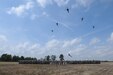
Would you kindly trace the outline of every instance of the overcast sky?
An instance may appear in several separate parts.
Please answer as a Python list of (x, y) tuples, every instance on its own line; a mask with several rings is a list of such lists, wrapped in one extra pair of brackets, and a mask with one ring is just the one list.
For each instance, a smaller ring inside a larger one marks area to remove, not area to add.
[[(79, 60), (84, 59), (94, 59), (109, 60), (113, 60), (113, 0), (0, 0), (0, 56), (4, 53), (8, 53), (14, 55), (19, 55), (35, 57), (39, 58), (43, 57), (47, 55), (55, 55), (59, 56), (60, 54), (64, 54), (65, 58), (66, 59), (75, 60), (75, 59)], [(69, 13), (65, 10), (69, 7)], [(72, 58), (68, 56), (69, 52), (72, 56)], [(84, 20), (82, 22), (81, 19), (83, 16)], [(56, 24), (58, 21), (58, 27)], [(95, 26), (95, 28), (92, 27)], [(53, 32), (50, 31), (53, 30)]]

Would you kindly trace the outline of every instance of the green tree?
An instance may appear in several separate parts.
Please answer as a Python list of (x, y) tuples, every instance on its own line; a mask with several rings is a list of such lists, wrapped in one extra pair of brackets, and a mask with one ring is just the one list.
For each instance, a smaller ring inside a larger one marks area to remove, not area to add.
[(17, 56), (14, 55), (13, 57), (13, 61), (17, 62), (21, 59), (19, 58), (21, 57)]
[(37, 60), (37, 58), (33, 58), (33, 60)]
[(21, 55), (20, 60), (24, 60), (25, 59), (23, 55), (22, 57)]
[(64, 60), (64, 55), (62, 54), (61, 53), (59, 57), (61, 62), (62, 61)]
[(55, 55), (51, 55), (51, 60), (54, 61), (56, 60), (56, 56)]
[(12, 55), (7, 55), (7, 61), (12, 61)]
[(45, 61), (50, 61), (50, 56), (48, 55), (49, 56), (45, 56)]
[(1, 57), (1, 61), (7, 61), (7, 54), (2, 54)]
[(26, 57), (25, 60), (34, 60), (35, 58), (30, 57)]
[(2, 54), (1, 59), (1, 61), (12, 61), (12, 55), (4, 54)]

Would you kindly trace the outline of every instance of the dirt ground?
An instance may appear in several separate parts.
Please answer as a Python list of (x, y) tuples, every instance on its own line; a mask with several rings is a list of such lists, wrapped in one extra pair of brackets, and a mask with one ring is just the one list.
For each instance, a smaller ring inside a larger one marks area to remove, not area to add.
[(109, 62), (105, 63), (105, 62), (101, 64), (83, 64), (79, 65), (81, 64), (69, 65), (61, 65), (63, 66), (55, 65), (45, 65), (33, 64), (35, 65), (31, 64), (25, 64), (27, 65), (23, 64), (24, 65), (20, 64), (15, 64), (14, 62), (14, 64), (10, 62), (9, 64), (7, 63), (0, 63), (0, 75), (113, 75), (113, 62)]

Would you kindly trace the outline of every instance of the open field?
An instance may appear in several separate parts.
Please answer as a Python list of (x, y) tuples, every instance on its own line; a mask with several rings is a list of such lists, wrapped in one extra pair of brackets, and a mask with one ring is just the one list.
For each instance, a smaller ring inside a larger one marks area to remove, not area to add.
[(83, 64), (67, 65), (61, 65), (63, 66), (55, 65), (47, 65), (31, 64), (15, 64), (14, 62), (14, 64), (10, 62), (8, 65), (8, 63), (2, 64), (4, 63), (0, 63), (0, 75), (113, 75), (113, 62), (109, 62), (100, 64)]
[(2, 65), (7, 64), (18, 64), (18, 62), (0, 62), (0, 65), (4, 64)]

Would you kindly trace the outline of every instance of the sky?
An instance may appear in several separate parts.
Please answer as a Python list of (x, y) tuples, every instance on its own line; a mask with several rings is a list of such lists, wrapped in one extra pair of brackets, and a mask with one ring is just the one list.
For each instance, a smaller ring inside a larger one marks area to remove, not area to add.
[[(60, 54), (63, 54), (66, 60), (113, 60), (113, 0), (0, 0), (0, 55), (6, 53), (14, 55), (36, 57), (37, 59), (45, 57), (47, 55), (56, 55), (58, 60)], [(68, 56), (68, 53), (71, 54), (72, 58)], [(69, 13), (67, 12), (67, 8), (69, 9)], [(83, 18), (83, 21), (81, 21), (81, 18)], [(55, 24), (58, 23), (58, 26)], [(53, 30), (53, 32), (50, 31)], [(95, 28), (92, 27), (94, 26)]]

